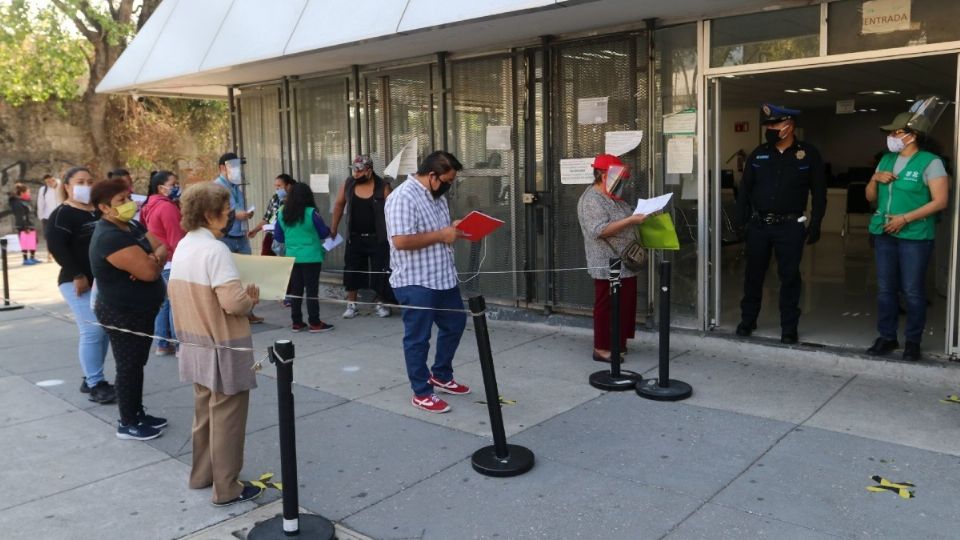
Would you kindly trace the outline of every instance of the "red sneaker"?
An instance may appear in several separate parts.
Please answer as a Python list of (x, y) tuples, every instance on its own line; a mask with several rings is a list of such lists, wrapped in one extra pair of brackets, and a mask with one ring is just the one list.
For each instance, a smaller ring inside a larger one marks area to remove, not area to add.
[(292, 332), (300, 332), (306, 329), (307, 325), (303, 323), (293, 323), (291, 329)]
[(428, 381), (436, 390), (450, 394), (457, 395), (462, 395), (469, 394), (471, 390), (468, 386), (457, 383), (454, 379), (447, 382), (442, 382), (431, 376)]
[(450, 411), (450, 406), (443, 400), (438, 397), (434, 394), (420, 397), (416, 396), (413, 396), (411, 402), (414, 407), (420, 409), (433, 413), (444, 413)]
[(309, 333), (321, 333), (333, 330), (334, 326), (321, 321), (320, 323), (316, 324), (309, 324)]

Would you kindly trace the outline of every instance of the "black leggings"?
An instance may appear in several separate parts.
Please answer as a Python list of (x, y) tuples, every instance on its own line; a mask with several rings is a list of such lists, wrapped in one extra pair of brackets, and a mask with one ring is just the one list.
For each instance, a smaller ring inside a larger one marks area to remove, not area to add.
[(294, 263), (287, 293), (297, 297), (290, 298), (291, 317), (294, 324), (303, 324), (302, 305), (302, 296), (314, 299), (306, 299), (308, 318), (308, 324), (317, 324), (321, 322), (319, 315), (319, 303), (317, 299), (319, 292), (319, 280), (321, 272), (322, 263)]
[[(116, 363), (116, 373), (115, 386), (121, 424), (128, 425), (136, 423), (142, 409), (143, 384), (144, 380), (143, 371), (151, 351), (152, 339), (116, 330), (106, 329)], [(127, 312), (98, 300), (95, 306), (95, 313), (98, 321), (102, 324), (152, 335), (154, 328), (154, 322), (159, 309), (142, 312)]]

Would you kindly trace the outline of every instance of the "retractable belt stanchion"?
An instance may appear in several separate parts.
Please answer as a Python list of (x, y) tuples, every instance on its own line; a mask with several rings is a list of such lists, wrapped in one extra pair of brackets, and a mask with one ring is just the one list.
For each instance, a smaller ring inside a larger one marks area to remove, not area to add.
[(299, 510), (294, 405), (294, 399), (292, 391), (294, 346), (290, 340), (278, 340), (268, 350), (270, 361), (276, 365), (277, 373), (278, 406), (282, 483), (282, 500), (283, 514), (260, 523), (253, 528), (247, 536), (247, 540), (268, 540), (300, 536), (311, 539), (326, 540), (335, 538), (335, 527), (330, 521), (320, 516), (309, 514), (300, 514)]
[(8, 241), (6, 238), (0, 238), (0, 258), (2, 258), (3, 302), (3, 304), (0, 308), (0, 311), (9, 311), (23, 308), (23, 305), (11, 305), (9, 288), (8, 265), (7, 249)]
[(670, 305), (671, 265), (670, 261), (661, 261), (660, 266), (659, 348), (659, 371), (657, 379), (648, 379), (636, 385), (636, 392), (642, 397), (653, 400), (664, 401), (676, 401), (686, 399), (692, 395), (692, 386), (682, 381), (671, 379), (669, 375), (670, 337)]
[(482, 295), (469, 298), (469, 306), (473, 316), (485, 394), (494, 444), (477, 450), (472, 457), (472, 467), (480, 474), (495, 477), (508, 477), (520, 475), (532, 469), (535, 461), (534, 454), (528, 449), (520, 445), (507, 444), (502, 416), (502, 412), (485, 312), (485, 301)]
[(641, 375), (631, 371), (621, 370), (620, 329), (621, 322), (620, 317), (620, 297), (622, 262), (620, 258), (610, 258), (609, 274), (611, 315), (610, 320), (611, 332), (610, 367), (609, 371), (600, 371), (592, 373), (589, 377), (589, 384), (597, 389), (612, 391), (623, 391), (633, 389), (643, 380)]

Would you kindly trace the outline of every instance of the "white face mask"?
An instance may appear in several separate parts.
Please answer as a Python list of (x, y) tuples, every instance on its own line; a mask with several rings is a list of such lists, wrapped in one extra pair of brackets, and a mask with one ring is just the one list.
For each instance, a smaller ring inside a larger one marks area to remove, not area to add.
[(902, 152), (906, 145), (904, 142), (902, 137), (898, 137), (893, 135), (887, 135), (887, 146), (889, 151), (897, 153)]
[(78, 202), (84, 204), (89, 204), (90, 202), (91, 187), (87, 185), (81, 185), (76, 185), (72, 187), (72, 198)]

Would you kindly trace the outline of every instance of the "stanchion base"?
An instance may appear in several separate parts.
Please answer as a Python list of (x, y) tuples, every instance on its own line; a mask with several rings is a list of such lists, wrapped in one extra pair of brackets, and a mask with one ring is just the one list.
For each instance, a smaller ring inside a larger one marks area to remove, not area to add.
[(535, 461), (534, 453), (523, 446), (508, 444), (508, 457), (503, 460), (496, 457), (495, 449), (492, 445), (480, 449), (472, 455), (472, 465), (475, 471), (486, 476), (497, 477), (510, 477), (524, 474), (533, 468)]
[(5, 311), (10, 311), (14, 310), (21, 309), (25, 306), (19, 305), (0, 305), (0, 312)]
[(669, 386), (665, 387), (660, 387), (658, 379), (647, 379), (636, 385), (636, 391), (639, 396), (648, 399), (659, 401), (677, 401), (689, 398), (692, 394), (693, 390), (691, 386), (685, 382), (673, 379), (669, 379)]
[(643, 380), (641, 375), (631, 371), (621, 370), (619, 377), (613, 377), (610, 371), (599, 371), (594, 373), (589, 376), (589, 384), (594, 387), (602, 390), (611, 391), (624, 391), (634, 389), (638, 384), (642, 384)]
[(332, 522), (320, 516), (309, 514), (300, 514), (298, 519), (299, 531), (297, 535), (287, 535), (283, 529), (283, 516), (279, 515), (258, 524), (250, 530), (247, 536), (247, 540), (275, 540), (295, 538), (300, 538), (314, 540), (335, 540), (335, 528)]

